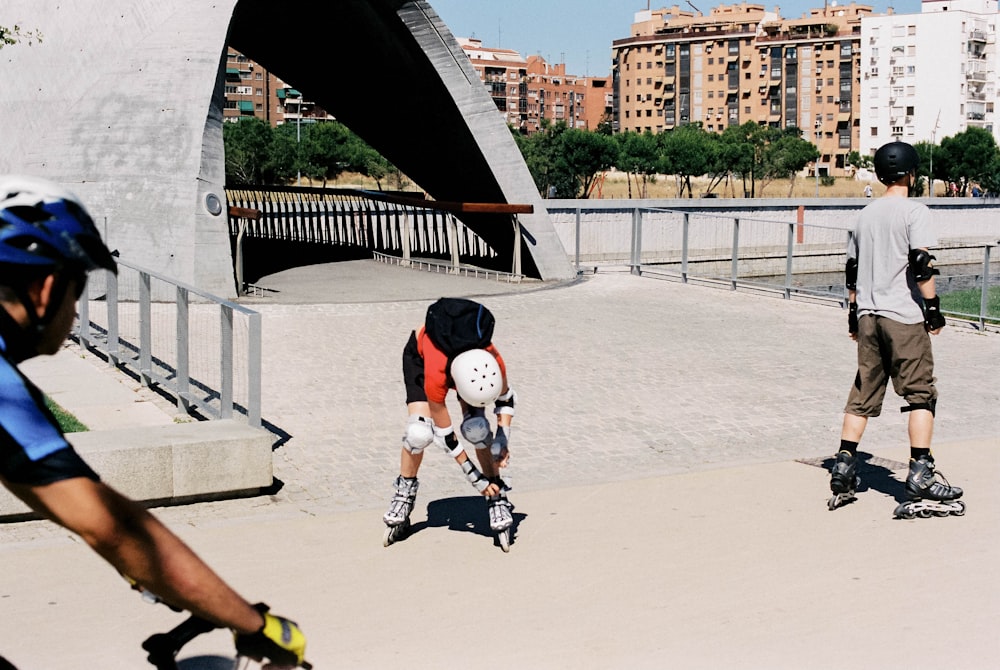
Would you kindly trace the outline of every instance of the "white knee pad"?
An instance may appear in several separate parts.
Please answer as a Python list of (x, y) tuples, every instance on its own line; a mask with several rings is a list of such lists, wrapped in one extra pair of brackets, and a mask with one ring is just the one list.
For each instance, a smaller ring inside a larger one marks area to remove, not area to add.
[(492, 443), (493, 437), (490, 422), (482, 413), (481, 409), (479, 413), (467, 415), (461, 425), (461, 430), (463, 437), (477, 448), (488, 448)]
[(410, 415), (407, 421), (406, 431), (403, 437), (403, 444), (405, 449), (412, 454), (420, 454), (425, 448), (433, 443), (434, 439), (434, 432), (433, 423), (430, 418), (417, 415)]

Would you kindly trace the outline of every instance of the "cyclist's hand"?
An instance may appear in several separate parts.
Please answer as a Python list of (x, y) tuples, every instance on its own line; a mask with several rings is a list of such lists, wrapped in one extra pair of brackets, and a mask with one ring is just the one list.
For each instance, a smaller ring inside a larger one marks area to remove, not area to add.
[[(265, 608), (262, 614), (265, 623), (260, 631), (248, 635), (234, 634), (238, 654), (260, 661), (267, 659), (271, 662), (267, 667), (276, 668), (284, 668), (309, 667), (304, 658), (306, 641), (304, 635), (296, 623), (282, 617), (269, 614)], [(256, 606), (260, 609), (267, 606)]]

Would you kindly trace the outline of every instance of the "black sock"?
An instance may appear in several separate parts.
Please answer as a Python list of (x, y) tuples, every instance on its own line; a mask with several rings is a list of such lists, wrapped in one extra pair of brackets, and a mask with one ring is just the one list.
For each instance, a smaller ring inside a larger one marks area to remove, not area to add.
[(910, 458), (913, 460), (918, 460), (922, 457), (930, 456), (930, 448), (917, 448), (910, 446)]
[(840, 445), (840, 451), (844, 451), (849, 452), (853, 456), (857, 455), (858, 442), (855, 442), (842, 439)]

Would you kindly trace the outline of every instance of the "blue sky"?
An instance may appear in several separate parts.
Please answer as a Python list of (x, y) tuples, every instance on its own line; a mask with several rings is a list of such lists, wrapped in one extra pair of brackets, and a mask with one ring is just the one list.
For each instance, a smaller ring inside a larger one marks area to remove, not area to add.
[[(610, 48), (613, 40), (628, 37), (635, 12), (649, 7), (654, 9), (676, 5), (689, 9), (691, 5), (684, 0), (648, 3), (641, 0), (428, 0), (456, 37), (474, 37), (481, 40), (486, 47), (514, 49), (525, 56), (539, 54), (551, 63), (566, 62), (568, 75), (606, 75), (610, 68)], [(823, 6), (822, 0), (793, 0), (782, 3), (772, 2), (758, 2), (769, 9), (779, 5), (783, 18), (797, 18), (810, 9)], [(873, 7), (875, 12), (884, 14), (890, 5), (897, 14), (919, 13), (921, 0), (877, 0), (873, 2), (859, 2)], [(709, 14), (712, 8), (723, 3), (692, 0), (692, 4), (705, 15)], [(840, 4), (849, 4), (849, 0), (838, 0)]]

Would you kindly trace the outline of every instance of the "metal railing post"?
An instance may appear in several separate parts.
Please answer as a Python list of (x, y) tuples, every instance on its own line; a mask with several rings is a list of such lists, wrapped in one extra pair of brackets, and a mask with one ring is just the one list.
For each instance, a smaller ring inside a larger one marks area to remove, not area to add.
[(114, 273), (106, 272), (107, 277), (106, 290), (106, 303), (108, 327), (107, 332), (107, 347), (108, 363), (113, 366), (117, 366), (120, 361), (118, 286), (117, 278)]
[(981, 300), (979, 314), (979, 324), (980, 330), (984, 330), (988, 306), (990, 278), (990, 258), (992, 245), (987, 244), (984, 248), (983, 275), (983, 283), (981, 295)]
[(683, 212), (682, 237), (682, 250), (681, 271), (683, 283), (688, 283), (689, 246), (689, 238), (690, 216), (689, 212)]
[(636, 275), (641, 275), (641, 239), (642, 217), (640, 208), (634, 208), (633, 213), (631, 244), (631, 274)]
[(401, 223), (401, 244), (402, 258), (404, 266), (409, 266), (411, 258), (410, 216), (407, 210), (403, 210), (403, 215)]
[(581, 239), (581, 224), (582, 220), (581, 215), (581, 208), (577, 207), (575, 210), (575, 266), (576, 274), (580, 275)]
[(785, 299), (790, 299), (791, 295), (791, 285), (793, 270), (794, 244), (796, 223), (788, 223), (786, 261), (786, 268), (784, 294)]
[(262, 317), (260, 313), (255, 312), (248, 315), (247, 392), (248, 396), (247, 403), (247, 412), (248, 424), (253, 427), (262, 427), (262, 403), (261, 399), (262, 381)]
[(517, 214), (512, 214), (514, 233), (513, 250), (513, 259), (512, 274), (520, 277), (522, 268), (522, 258), (521, 256), (522, 242), (521, 226)]
[(140, 333), (139, 360), (139, 370), (142, 384), (148, 387), (152, 379), (151, 375), (152, 369), (151, 336), (151, 276), (145, 272), (139, 272), (139, 329)]
[(457, 273), (460, 265), (460, 259), (457, 241), (457, 224), (456, 219), (453, 215), (449, 215), (446, 220), (446, 229), (447, 239), (450, 250), (451, 261), (453, 271)]
[(738, 217), (734, 219), (733, 231), (732, 254), (731, 279), (731, 290), (737, 290), (738, 286), (738, 264), (739, 242), (739, 219)]
[(220, 419), (232, 419), (233, 409), (234, 364), (233, 357), (234, 350), (233, 339), (233, 308), (222, 304), (220, 312)]
[(190, 380), (189, 373), (190, 341), (189, 296), (186, 288), (178, 286), (176, 293), (177, 314), (176, 319), (176, 342), (177, 360), (176, 365), (177, 403), (178, 409), (186, 413), (189, 411), (190, 403), (188, 399), (190, 391), (189, 384)]
[(85, 278), (84, 290), (81, 294), (81, 298), (78, 302), (78, 336), (81, 346), (86, 350), (90, 345), (90, 329), (89, 306), (89, 299), (88, 288), (86, 284), (88, 280)]

